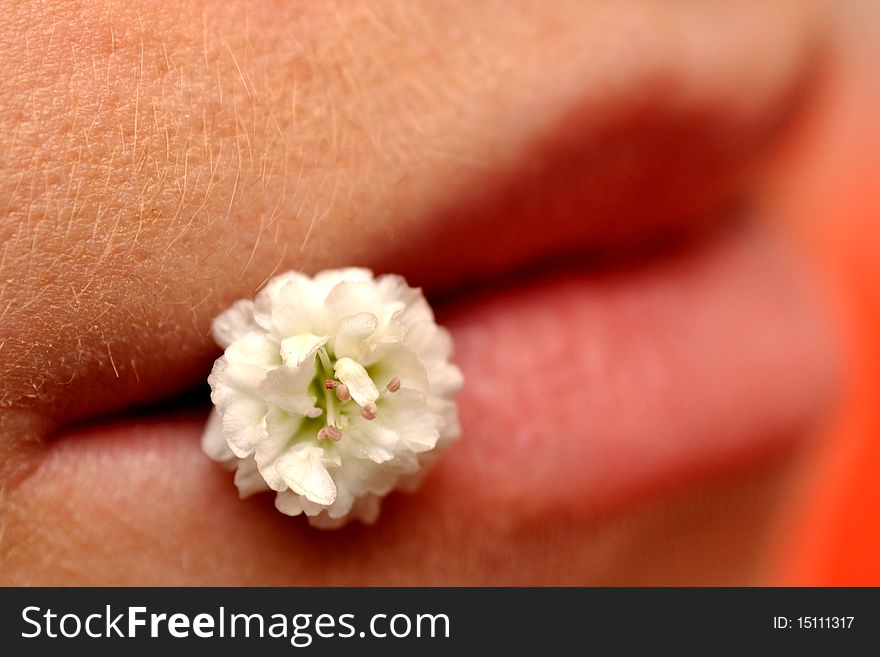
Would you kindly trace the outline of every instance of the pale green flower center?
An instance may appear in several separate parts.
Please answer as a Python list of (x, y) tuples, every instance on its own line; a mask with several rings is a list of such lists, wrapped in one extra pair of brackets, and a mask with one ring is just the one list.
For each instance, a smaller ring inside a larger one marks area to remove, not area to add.
[[(316, 394), (316, 406), (322, 411), (323, 427), (316, 433), (318, 442), (325, 440), (339, 441), (342, 437), (344, 429), (349, 426), (351, 414), (358, 413), (364, 420), (371, 421), (376, 418), (378, 410), (376, 403), (379, 393), (367, 369), (348, 358), (337, 359), (325, 346), (317, 350), (316, 372), (311, 385)], [(388, 384), (383, 392), (393, 393), (400, 389), (400, 381), (395, 377)], [(354, 396), (347, 382), (356, 387)], [(370, 389), (376, 391), (375, 395), (370, 395)], [(361, 398), (362, 405), (355, 397)]]

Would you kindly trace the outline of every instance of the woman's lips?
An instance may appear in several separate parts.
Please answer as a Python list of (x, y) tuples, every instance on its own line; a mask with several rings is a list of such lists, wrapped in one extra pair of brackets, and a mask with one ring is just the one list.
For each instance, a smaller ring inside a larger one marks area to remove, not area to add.
[[(630, 246), (665, 232), (710, 224), (785, 117), (804, 74), (812, 41), (800, 12), (743, 13), (740, 28), (711, 12), (693, 27), (688, 11), (659, 33), (650, 15), (629, 8), (622, 17), (647, 31), (609, 31), (610, 47), (565, 29), (586, 69), (602, 74), (587, 85), (564, 51), (548, 59), (536, 41), (518, 69), (495, 107), (466, 84), (435, 133), (466, 146), (464, 159), (446, 158), (397, 162), (402, 177), (381, 158), (340, 174), (344, 189), (362, 178), (350, 205), (323, 206), (324, 186), (302, 183), (306, 199), (319, 199), (316, 207), (284, 201), (228, 175), (225, 185), (182, 200), (234, 223), (209, 223), (182, 242), (160, 222), (122, 221), (132, 243), (114, 251), (110, 266), (95, 269), (72, 305), (66, 276), (33, 278), (27, 303), (47, 297), (43, 314), (23, 310), (7, 326), (14, 355), (7, 393), (17, 409), (0, 415), (1, 447), (12, 452), (0, 470), (29, 462), (0, 485), (0, 549), (5, 573), (22, 573), (21, 581), (340, 583), (425, 582), (429, 572), (458, 572), (449, 552), (467, 545), (479, 574), (515, 539), (519, 558), (565, 558), (562, 545), (543, 535), (552, 527), (582, 538), (594, 513), (654, 490), (742, 462), (795, 437), (826, 393), (834, 361), (804, 282), (789, 260), (756, 232), (732, 233), (653, 260), (600, 273), (577, 269), (547, 274), (526, 285), (508, 284), (442, 308), (441, 317), (457, 335), (459, 363), (468, 379), (461, 400), (464, 435), (415, 496), (392, 496), (377, 527), (348, 529), (343, 541), (275, 513), (269, 498), (240, 502), (228, 475), (205, 458), (197, 447), (205, 413), (139, 413), (108, 423), (66, 429), (46, 443), (27, 445), (21, 437), (44, 437), (53, 423), (64, 425), (165, 397), (204, 379), (212, 356), (206, 328), (213, 314), (236, 297), (251, 293), (273, 266), (317, 268), (367, 262), (438, 290), (485, 276), (499, 277), (539, 257)], [(81, 209), (83, 235), (55, 245), (70, 257), (50, 261), (59, 271), (83, 274), (95, 262), (75, 260), (99, 225), (101, 205)], [(327, 216), (314, 240), (297, 253), (306, 218)], [(435, 144), (419, 132), (400, 141), (419, 154)], [(210, 85), (196, 75), (190, 82), (211, 111)], [(387, 126), (395, 135), (405, 124), (389, 105)], [(262, 219), (280, 208), (271, 239)], [(443, 91), (453, 75), (441, 75), (429, 89)], [(51, 122), (39, 125), (39, 133), (66, 134)], [(153, 210), (177, 217), (178, 201)], [(274, 11), (265, 36), (279, 39)], [(474, 116), (455, 111), (467, 105), (489, 112)], [(20, 240), (29, 260), (36, 238)], [(538, 528), (527, 544), (520, 527)], [(130, 115), (113, 120), (146, 126)]]
[[(827, 395), (834, 361), (803, 276), (767, 235), (748, 227), (646, 262), (600, 273), (575, 269), (548, 273), (537, 280), (443, 307), (439, 318), (453, 330), (466, 384), (460, 396), (463, 436), (414, 496), (393, 495), (375, 528), (354, 528), (342, 542), (274, 512), (268, 497), (241, 503), (227, 474), (203, 457), (198, 446), (204, 414), (133, 419), (70, 431), (42, 452), (36, 471), (15, 489), (7, 540), (35, 540), (27, 518), (41, 518), (39, 525), (64, 528), (42, 547), (51, 579), (59, 577), (59, 564), (69, 564), (69, 577), (94, 581), (92, 562), (67, 563), (63, 554), (90, 551), (98, 563), (119, 549), (167, 560), (168, 552), (181, 555), (162, 576), (136, 568), (102, 572), (101, 581), (187, 581), (187, 560), (201, 558), (196, 549), (206, 541), (221, 546), (210, 559), (216, 569), (207, 581), (239, 579), (255, 583), (423, 581), (425, 564), (408, 558), (412, 553), (437, 554), (437, 546), (472, 541), (481, 528), (554, 527), (563, 520), (582, 522), (621, 503), (636, 504), (652, 491), (711, 475), (791, 443)], [(393, 578), (370, 578), (390, 559), (398, 559), (402, 567)], [(239, 572), (237, 562), (257, 541), (261, 555)], [(105, 536), (117, 543), (97, 549)]]

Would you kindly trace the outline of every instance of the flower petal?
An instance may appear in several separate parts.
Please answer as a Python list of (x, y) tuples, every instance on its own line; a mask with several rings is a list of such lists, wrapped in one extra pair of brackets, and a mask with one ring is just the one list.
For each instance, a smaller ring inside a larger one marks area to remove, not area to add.
[(362, 522), (368, 525), (374, 524), (378, 518), (380, 510), (380, 498), (372, 494), (367, 494), (359, 497), (356, 501), (351, 513)]
[(461, 430), (457, 405), (449, 399), (435, 398), (429, 399), (429, 405), (433, 413), (438, 414), (441, 420), (440, 433), (438, 441), (438, 447), (445, 448), (450, 443), (456, 440), (461, 435)]
[(223, 462), (235, 459), (235, 454), (231, 451), (223, 434), (221, 417), (215, 408), (210, 413), (201, 441), (201, 445), (203, 452), (213, 460)]
[(414, 389), (424, 393), (428, 393), (428, 377), (425, 366), (415, 351), (404, 342), (397, 342), (378, 345), (373, 355), (375, 362), (373, 366), (374, 375), (378, 386), (384, 388), (392, 378), (399, 378), (402, 388)]
[(358, 416), (351, 423), (344, 432), (345, 446), (347, 452), (363, 459), (367, 459), (377, 464), (384, 463), (391, 460), (395, 457), (395, 448), (398, 442), (398, 435), (396, 431), (387, 427), (384, 422), (377, 421), (367, 421)]
[(290, 271), (273, 278), (259, 291), (254, 300), (254, 321), (264, 330), (268, 332), (274, 332), (274, 326), (272, 322), (272, 311), (278, 302), (280, 290), (291, 281), (307, 281), (307, 277), (295, 271)]
[(405, 341), (426, 361), (436, 360), (445, 361), (451, 357), (453, 351), (452, 338), (448, 331), (430, 321), (418, 321), (408, 326)]
[(270, 408), (265, 421), (265, 438), (255, 447), (254, 458), (260, 472), (269, 488), (278, 491), (284, 490), (287, 486), (276, 467), (276, 460), (296, 437), (302, 425), (302, 417), (288, 414), (276, 408)]
[(261, 475), (253, 458), (239, 460), (237, 469), (234, 478), (234, 483), (238, 489), (240, 498), (245, 498), (257, 493), (264, 492), (270, 489)]
[(215, 401), (221, 416), (223, 434), (231, 451), (239, 458), (244, 458), (250, 456), (259, 442), (265, 437), (265, 431), (263, 423), (267, 410), (266, 404), (261, 400), (253, 398), (237, 396), (237, 398), (225, 404)]
[(420, 288), (413, 288), (408, 285), (403, 277), (393, 274), (384, 274), (375, 281), (380, 294), (386, 302), (395, 302), (399, 304), (399, 310), (397, 318), (403, 326), (407, 327), (417, 322), (424, 321), (434, 325), (434, 315)]
[(218, 386), (230, 388), (238, 391), (252, 394), (270, 369), (281, 364), (278, 344), (264, 335), (256, 333), (248, 333), (230, 345), (226, 350), (223, 356), (216, 361), (208, 380), (213, 390)]
[(417, 322), (408, 328), (404, 342), (415, 351), (425, 366), (431, 394), (435, 396), (446, 397), (451, 397), (459, 391), (463, 382), (462, 372), (449, 360), (453, 351), (451, 334), (445, 329), (427, 322)]
[(215, 341), (221, 348), (225, 349), (236, 340), (249, 332), (258, 331), (260, 327), (256, 323), (254, 319), (254, 303), (249, 300), (238, 300), (232, 306), (212, 321), (212, 335)]
[(330, 325), (325, 321), (323, 307), (323, 303), (326, 297), (326, 293), (308, 279), (298, 279), (288, 283), (280, 289), (276, 303), (272, 311), (272, 324), (282, 337), (305, 332), (324, 334), (328, 332)]
[(300, 365), (308, 359), (313, 359), (318, 349), (326, 344), (328, 340), (328, 336), (320, 336), (310, 333), (300, 333), (282, 340), (280, 344), (280, 351), (282, 360), (284, 364), (296, 367)]
[(364, 367), (349, 357), (338, 358), (334, 368), (337, 379), (346, 384), (352, 397), (358, 405), (364, 406), (375, 401), (379, 396), (379, 391)]
[(314, 502), (308, 498), (300, 494), (300, 503), (305, 514), (306, 515), (311, 517), (321, 515), (326, 515), (325, 511), (326, 505)]
[(354, 267), (348, 267), (346, 268), (325, 270), (315, 275), (312, 280), (315, 285), (323, 291), (325, 297), (337, 284), (344, 281), (359, 282), (370, 282), (374, 279), (372, 271), (366, 268)]
[(276, 462), (276, 468), (290, 489), (304, 496), (314, 503), (324, 505), (332, 504), (336, 498), (336, 487), (323, 462), (323, 449), (313, 444), (305, 442), (294, 445), (278, 458)]
[(370, 346), (367, 341), (376, 331), (378, 324), (378, 318), (374, 314), (367, 312), (361, 312), (343, 318), (337, 323), (334, 350), (336, 357), (349, 357), (356, 360), (361, 360), (367, 355)]
[(278, 510), (288, 516), (295, 516), (300, 515), (303, 511), (300, 495), (290, 490), (285, 490), (276, 494), (275, 505)]
[(297, 272), (289, 272), (270, 281), (254, 300), (254, 319), (263, 329), (279, 339), (300, 333), (309, 332), (320, 334), (326, 333), (327, 329), (323, 320), (323, 305), (327, 292), (317, 285), (308, 277)]
[(400, 439), (406, 449), (416, 453), (420, 453), (433, 449), (436, 445), (439, 438), (442, 420), (438, 414), (432, 411), (424, 395), (415, 390), (409, 389), (403, 389), (388, 398), (383, 404), (381, 411), (382, 419), (398, 429)]
[(332, 291), (328, 295), (324, 304), (327, 317), (335, 326), (338, 321), (344, 318), (361, 313), (369, 313), (375, 316), (378, 321), (375, 339), (400, 339), (403, 335), (406, 328), (394, 319), (404, 308), (404, 304), (399, 301), (385, 301), (373, 282), (361, 281), (342, 281), (333, 287)]
[(317, 398), (307, 393), (316, 369), (315, 362), (311, 360), (305, 362), (298, 367), (283, 365), (269, 372), (258, 387), (257, 392), (258, 397), (265, 402), (273, 405), (291, 414), (310, 417), (315, 417), (320, 414), (320, 410), (315, 405)]

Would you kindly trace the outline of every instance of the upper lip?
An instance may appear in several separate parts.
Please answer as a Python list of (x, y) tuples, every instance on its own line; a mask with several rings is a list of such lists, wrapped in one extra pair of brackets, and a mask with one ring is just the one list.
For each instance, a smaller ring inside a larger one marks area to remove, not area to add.
[(504, 161), (490, 160), (473, 179), (450, 181), (449, 191), (399, 225), (367, 254), (367, 264), (399, 273), (437, 293), (507, 276), (522, 268), (559, 260), (627, 256), (683, 239), (697, 237), (721, 223), (743, 216), (742, 202), (758, 162), (773, 147), (815, 84), (815, 67), (807, 65), (778, 80), (775, 88), (753, 102), (750, 111), (730, 110), (732, 99), (723, 93), (697, 104), (665, 89), (659, 79), (643, 79), (645, 100), (637, 104), (627, 95), (598, 104), (593, 97), (570, 99), (558, 113), (510, 142)]
[[(535, 85), (548, 95), (516, 93), (510, 107), (490, 103), (504, 126), (517, 127), (498, 135), (485, 124), (493, 119), (480, 113), (475, 128), (486, 127), (471, 151), (485, 158), (484, 166), (462, 167), (444, 160), (421, 178), (413, 165), (414, 183), (374, 216), (367, 207), (356, 220), (342, 212), (324, 217), (320, 228), (326, 243), (298, 254), (285, 246), (257, 253), (263, 226), (248, 217), (241, 221), (242, 230), (256, 237), (246, 268), (255, 260), (277, 259), (279, 266), (320, 267), (366, 264), (377, 270), (398, 272), (433, 294), (505, 276), (524, 265), (569, 254), (627, 252), (640, 245), (678, 233), (690, 234), (722, 216), (740, 188), (740, 177), (786, 115), (810, 70), (801, 54), (813, 44), (804, 24), (793, 27), (794, 38), (773, 36), (776, 57), (759, 71), (756, 93), (745, 102), (735, 103), (741, 94), (734, 84), (755, 61), (748, 54), (752, 36), (738, 36), (736, 46), (718, 51), (717, 70), (682, 65), (675, 41), (664, 36), (662, 46), (672, 53), (665, 67), (643, 58), (626, 61), (626, 88), (609, 92), (602, 86), (615, 67), (584, 85), (580, 77), (592, 71), (592, 55), (580, 50), (577, 62), (558, 69), (556, 83)], [(59, 260), (51, 276), (69, 264), (97, 271), (73, 303), (64, 305), (65, 283), (53, 280), (50, 286), (62, 309), (46, 325), (30, 322), (26, 311), (17, 312), (18, 325), (31, 330), (43, 351), (32, 368), (6, 369), (14, 374), (4, 392), (3, 403), (61, 426), (172, 395), (200, 382), (213, 353), (207, 332), (210, 315), (232, 300), (230, 294), (249, 294), (252, 281), (223, 276), (224, 258), (207, 246), (197, 254), (197, 265), (175, 237), (167, 244), (167, 227), (140, 221), (124, 225), (132, 239), (151, 230), (152, 250), (172, 252), (167, 259), (153, 253), (143, 278), (124, 263), (132, 254), (120, 248), (115, 269)], [(304, 228), (292, 208), (286, 221), (276, 220), (272, 226), (277, 242), (290, 242)], [(163, 286), (177, 276), (177, 266), (191, 266), (192, 284), (165, 296)], [(79, 309), (79, 303), (105, 304), (101, 323), (88, 317), (93, 309)], [(208, 201), (238, 190), (230, 175)], [(106, 295), (95, 283), (100, 275), (117, 276)], [(648, 17), (626, 15), (636, 24), (624, 26), (640, 35)], [(612, 54), (627, 40), (625, 31), (609, 47)], [(255, 213), (273, 197), (255, 198)], [(232, 249), (242, 247), (234, 239), (216, 244)], [(763, 30), (759, 12), (748, 21)], [(712, 93), (694, 95), (701, 86), (710, 86)], [(34, 350), (24, 344), (22, 362)], [(567, 38), (579, 38), (579, 31), (564, 31)], [(378, 219), (394, 213), (390, 226)], [(261, 209), (275, 217), (275, 206)], [(711, 13), (700, 18), (712, 26)], [(791, 12), (793, 20), (801, 20), (801, 12)], [(405, 206), (407, 219), (397, 220)]]

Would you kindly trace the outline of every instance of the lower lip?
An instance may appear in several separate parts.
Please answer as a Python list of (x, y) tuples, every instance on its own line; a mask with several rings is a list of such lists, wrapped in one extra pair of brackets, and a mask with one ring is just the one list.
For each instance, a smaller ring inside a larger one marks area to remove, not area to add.
[(440, 316), (456, 336), (456, 359), (465, 373), (466, 390), (460, 399), (464, 438), (438, 469), (438, 485), (465, 492), (478, 506), (536, 513), (559, 511), (588, 514), (647, 492), (750, 464), (802, 437), (833, 388), (835, 357), (809, 285), (793, 260), (766, 235), (748, 229), (627, 269), (598, 274), (578, 271), (550, 274), (537, 282), (461, 304)]

